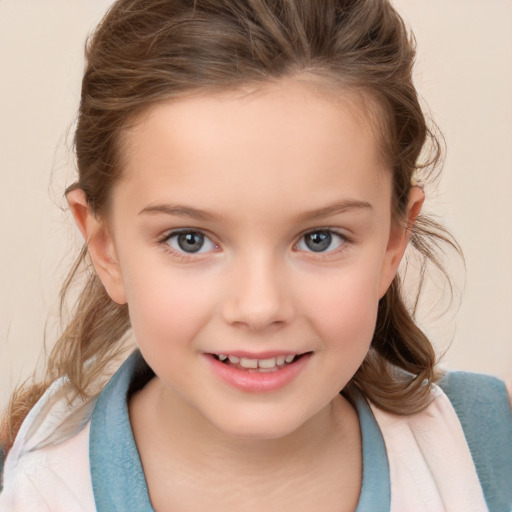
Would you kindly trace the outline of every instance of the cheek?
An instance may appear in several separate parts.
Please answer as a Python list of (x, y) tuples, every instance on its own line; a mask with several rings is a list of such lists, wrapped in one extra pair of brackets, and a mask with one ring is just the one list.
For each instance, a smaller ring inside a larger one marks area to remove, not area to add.
[(167, 347), (171, 350), (174, 346), (173, 340), (190, 340), (206, 321), (208, 316), (210, 299), (205, 292), (208, 287), (203, 278), (188, 272), (175, 272), (169, 268), (155, 267), (140, 271), (140, 267), (134, 272), (128, 271), (124, 273), (131, 322), (135, 337), (140, 346), (149, 343)]
[(308, 316), (315, 324), (315, 330), (322, 333), (322, 337), (342, 350), (366, 351), (374, 333), (379, 300), (378, 293), (378, 272), (362, 266), (361, 268), (352, 268), (348, 271), (340, 273), (324, 281), (323, 286), (318, 286), (311, 290), (307, 297)]
[(324, 357), (318, 358), (321, 362), (322, 382), (317, 385), (327, 387), (329, 393), (333, 396), (344, 388), (357, 371), (367, 354), (374, 334), (378, 307), (375, 277), (369, 278), (364, 275), (356, 275), (352, 273), (332, 280), (324, 288), (323, 292), (317, 289), (308, 299), (309, 308), (308, 315), (311, 329), (319, 340), (319, 353)]

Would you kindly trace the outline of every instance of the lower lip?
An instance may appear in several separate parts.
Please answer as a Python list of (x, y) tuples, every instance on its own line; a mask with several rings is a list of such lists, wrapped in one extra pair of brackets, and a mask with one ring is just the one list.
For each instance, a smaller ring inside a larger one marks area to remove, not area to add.
[(214, 372), (223, 380), (232, 386), (243, 391), (256, 393), (277, 391), (292, 382), (305, 367), (311, 355), (310, 353), (302, 355), (296, 362), (287, 364), (272, 372), (263, 372), (242, 370), (221, 362), (210, 354), (206, 355)]

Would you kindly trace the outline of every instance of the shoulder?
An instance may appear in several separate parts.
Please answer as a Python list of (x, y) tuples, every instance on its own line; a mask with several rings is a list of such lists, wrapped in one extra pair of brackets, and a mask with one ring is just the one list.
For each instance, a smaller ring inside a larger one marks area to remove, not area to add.
[(438, 384), (448, 397), (461, 423), (471, 448), (471, 442), (478, 439), (482, 442), (499, 443), (509, 447), (509, 451), (512, 455), (512, 416), (507, 388), (504, 382), (498, 378), (487, 375), (460, 371), (446, 373)]
[(69, 402), (61, 392), (60, 384), (56, 382), (43, 396), (24, 421), (13, 446), (4, 462), (3, 489), (0, 495), (0, 510), (7, 512), (38, 512), (59, 510), (76, 511), (90, 511), (95, 509), (93, 499), (88, 457), (90, 404), (83, 401)]
[[(391, 495), (400, 505), (402, 510), (452, 510), (508, 512), (512, 509), (512, 419), (505, 384), (498, 379), (484, 375), (452, 372), (447, 374), (432, 389), (432, 400), (426, 408), (412, 415), (399, 415), (384, 411), (371, 404), (372, 409), (385, 442), (391, 480)], [(434, 507), (431, 503), (439, 503), (439, 508)]]
[(449, 397), (455, 408), (479, 408), (483, 407), (497, 409), (502, 412), (506, 412), (505, 416), (508, 420), (510, 416), (510, 407), (508, 403), (509, 399), (507, 387), (504, 381), (496, 377), (484, 374), (461, 371), (450, 371), (443, 375), (438, 384)]
[(56, 445), (46, 447), (27, 453), (7, 470), (4, 482), (4, 489), (0, 497), (0, 510), (7, 512), (40, 512), (49, 511), (89, 512), (95, 509), (89, 467), (88, 446), (89, 426), (87, 425), (78, 434)]
[(451, 402), (461, 424), (481, 483), (490, 509), (495, 510), (509, 510), (512, 499), (512, 416), (510, 406), (510, 400), (505, 383), (500, 379), (487, 375), (457, 371), (446, 373), (438, 383)]

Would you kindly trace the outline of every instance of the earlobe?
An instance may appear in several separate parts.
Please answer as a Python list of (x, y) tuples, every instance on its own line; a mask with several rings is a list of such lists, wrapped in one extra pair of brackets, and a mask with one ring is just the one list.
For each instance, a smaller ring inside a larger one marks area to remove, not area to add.
[(118, 304), (126, 304), (126, 296), (121, 271), (117, 259), (113, 241), (106, 224), (95, 215), (87, 201), (84, 191), (77, 188), (68, 192), (66, 197), (71, 211), (75, 221), (83, 237), (88, 248), (88, 252), (90, 256), (96, 271), (110, 297)]
[(410, 191), (406, 210), (403, 223), (391, 228), (388, 244), (379, 282), (379, 298), (382, 298), (391, 284), (395, 276), (408, 244), (416, 221), (421, 211), (424, 202), (425, 196), (423, 188), (417, 186), (413, 186)]

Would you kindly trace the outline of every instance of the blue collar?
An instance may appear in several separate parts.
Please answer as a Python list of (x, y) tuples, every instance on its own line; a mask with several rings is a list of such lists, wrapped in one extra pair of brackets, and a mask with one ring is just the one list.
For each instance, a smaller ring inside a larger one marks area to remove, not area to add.
[[(89, 455), (94, 496), (98, 512), (126, 511), (137, 512), (154, 512), (149, 497), (145, 478), (129, 420), (127, 401), (130, 390), (138, 380), (142, 384), (152, 376), (140, 354), (137, 350), (123, 364), (104, 389), (95, 407), (91, 422)], [(389, 471), (384, 441), (373, 414), (364, 397), (358, 396), (355, 403), (359, 418), (361, 429), (363, 452), (363, 476), (361, 493), (356, 512), (381, 512), (390, 508), (390, 486)]]

